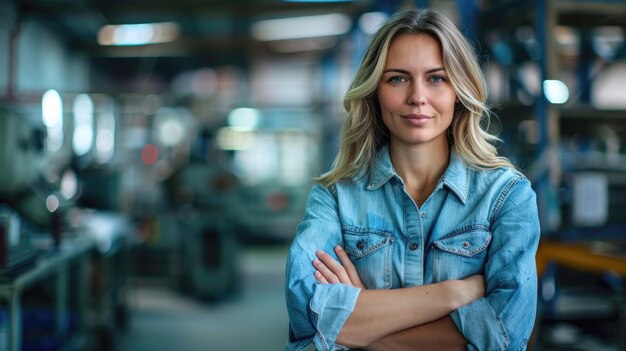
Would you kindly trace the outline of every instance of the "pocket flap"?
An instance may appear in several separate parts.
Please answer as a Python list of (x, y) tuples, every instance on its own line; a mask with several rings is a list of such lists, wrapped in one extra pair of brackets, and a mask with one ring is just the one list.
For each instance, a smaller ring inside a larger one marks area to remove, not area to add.
[(344, 233), (344, 250), (351, 255), (357, 257), (363, 257), (393, 241), (393, 236), (376, 233), (362, 233), (356, 234), (348, 233)]
[(488, 245), (491, 239), (491, 233), (483, 230), (475, 230), (453, 235), (443, 238), (433, 242), (436, 247), (444, 251), (468, 257), (474, 256), (484, 250)]

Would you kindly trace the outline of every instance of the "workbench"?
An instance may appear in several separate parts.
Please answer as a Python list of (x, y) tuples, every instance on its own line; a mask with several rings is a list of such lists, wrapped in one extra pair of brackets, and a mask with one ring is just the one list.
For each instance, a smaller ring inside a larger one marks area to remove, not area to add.
[(94, 241), (88, 238), (66, 240), (57, 248), (53, 249), (37, 258), (33, 266), (14, 276), (0, 278), (0, 298), (6, 305), (7, 316), (5, 345), (0, 345), (1, 350), (18, 351), (22, 349), (22, 296), (25, 291), (36, 286), (50, 278), (54, 278), (56, 323), (56, 331), (63, 336), (69, 327), (68, 308), (68, 301), (70, 282), (70, 270), (74, 264), (79, 273), (76, 278), (79, 290), (77, 303), (82, 309), (86, 308), (88, 293), (88, 280), (84, 278), (86, 274), (85, 270), (87, 265), (83, 264), (89, 259), (90, 254), (96, 247)]

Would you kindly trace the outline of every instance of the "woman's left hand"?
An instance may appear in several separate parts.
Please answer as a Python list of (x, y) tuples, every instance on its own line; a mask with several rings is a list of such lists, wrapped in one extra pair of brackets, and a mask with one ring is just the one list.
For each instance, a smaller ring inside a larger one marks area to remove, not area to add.
[(315, 277), (319, 283), (326, 284), (344, 284), (363, 289), (366, 289), (362, 282), (355, 267), (351, 261), (347, 253), (338, 244), (335, 248), (335, 252), (340, 261), (340, 263), (335, 260), (329, 255), (323, 251), (319, 250), (316, 253), (317, 258), (313, 262), (314, 267), (316, 268)]

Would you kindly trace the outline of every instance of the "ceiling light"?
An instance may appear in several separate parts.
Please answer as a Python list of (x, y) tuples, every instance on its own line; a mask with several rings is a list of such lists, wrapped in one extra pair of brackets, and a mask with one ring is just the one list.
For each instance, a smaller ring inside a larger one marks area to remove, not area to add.
[(254, 130), (260, 123), (261, 117), (261, 113), (258, 109), (250, 108), (238, 108), (231, 111), (227, 117), (229, 126), (239, 130)]
[(343, 14), (331, 14), (308, 16), (285, 18), (259, 21), (252, 26), (252, 34), (257, 40), (268, 41), (332, 36), (345, 34), (351, 29), (351, 21), (349, 17)]
[(73, 105), (74, 119), (73, 144), (73, 149), (77, 156), (82, 156), (88, 153), (91, 149), (93, 141), (93, 124), (94, 108), (92, 99), (86, 94), (79, 94), (74, 100)]
[(555, 104), (562, 104), (566, 102), (569, 98), (569, 90), (567, 86), (562, 81), (558, 80), (544, 80), (543, 85), (544, 93), (549, 102)]
[(107, 45), (130, 46), (170, 42), (175, 40), (180, 35), (180, 28), (178, 24), (171, 22), (164, 22), (160, 23), (138, 24), (106, 25), (99, 30), (98, 37), (98, 43), (101, 45)]
[(384, 12), (369, 12), (361, 15), (359, 19), (359, 27), (364, 33), (368, 34), (372, 34), (376, 32), (381, 26), (388, 17)]
[(42, 99), (42, 121), (46, 127), (54, 127), (60, 124), (62, 125), (63, 119), (63, 107), (62, 100), (59, 93), (55, 89), (50, 89), (43, 94)]

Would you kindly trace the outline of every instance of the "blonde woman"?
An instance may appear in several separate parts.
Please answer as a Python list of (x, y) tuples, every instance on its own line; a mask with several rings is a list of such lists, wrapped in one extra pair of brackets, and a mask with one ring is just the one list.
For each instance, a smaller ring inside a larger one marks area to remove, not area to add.
[(342, 133), (340, 150), (331, 170), (319, 178), (319, 184), (312, 189), (304, 218), (289, 251), (286, 276), (286, 298), (290, 321), (290, 334), (286, 350), (302, 350), (312, 343), (319, 350), (358, 348), (370, 350), (524, 350), (533, 326), (536, 307), (536, 276), (534, 259), (539, 237), (539, 227), (535, 195), (528, 180), (497, 152), (492, 143), (498, 139), (486, 131), (489, 113), (486, 103), (486, 87), (475, 53), (460, 32), (445, 16), (430, 10), (409, 10), (393, 16), (374, 36), (345, 99), (347, 115)]

